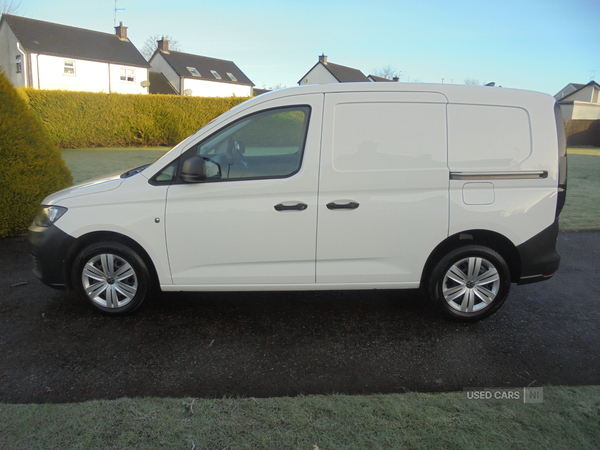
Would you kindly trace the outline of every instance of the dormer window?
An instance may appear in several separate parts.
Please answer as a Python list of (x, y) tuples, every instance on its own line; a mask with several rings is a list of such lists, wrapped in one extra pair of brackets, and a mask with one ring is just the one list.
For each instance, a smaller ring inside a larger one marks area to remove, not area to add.
[(70, 75), (75, 75), (75, 61), (71, 60), (64, 60), (64, 65), (63, 74)]
[(227, 74), (232, 81), (237, 82), (237, 78), (231, 73), (228, 72)]
[(16, 73), (22, 73), (22, 55), (17, 55), (16, 58)]
[(201, 75), (198, 70), (194, 67), (186, 67), (189, 72), (194, 76), (199, 77), (201, 77)]
[(222, 79), (218, 72), (214, 71), (216, 70), (211, 70), (211, 72), (215, 78), (220, 80), (221, 79)]

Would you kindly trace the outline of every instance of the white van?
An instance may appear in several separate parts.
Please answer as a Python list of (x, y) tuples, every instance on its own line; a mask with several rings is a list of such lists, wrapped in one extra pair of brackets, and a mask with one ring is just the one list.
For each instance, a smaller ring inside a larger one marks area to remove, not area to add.
[(474, 321), (494, 313), (506, 299), (511, 283), (521, 284), (548, 279), (558, 269), (560, 256), (555, 252), (559, 215), (566, 197), (566, 154), (563, 121), (553, 98), (546, 94), (489, 87), (388, 83), (360, 83), (295, 87), (255, 97), (213, 121), (151, 165), (108, 178), (78, 185), (46, 197), (28, 233), (35, 274), (49, 286), (73, 289), (94, 309), (111, 315), (134, 311), (152, 291), (340, 290), (345, 289), (425, 289), (434, 303), (451, 319)]

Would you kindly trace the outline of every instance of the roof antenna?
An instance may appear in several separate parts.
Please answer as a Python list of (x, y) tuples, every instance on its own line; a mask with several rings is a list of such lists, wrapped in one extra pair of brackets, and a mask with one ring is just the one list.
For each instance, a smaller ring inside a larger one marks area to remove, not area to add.
[(116, 17), (117, 15), (117, 11), (122, 11), (126, 9), (124, 8), (118, 8), (117, 5), (117, 0), (115, 0), (114, 15), (114, 27), (116, 27), (116, 21), (117, 23)]

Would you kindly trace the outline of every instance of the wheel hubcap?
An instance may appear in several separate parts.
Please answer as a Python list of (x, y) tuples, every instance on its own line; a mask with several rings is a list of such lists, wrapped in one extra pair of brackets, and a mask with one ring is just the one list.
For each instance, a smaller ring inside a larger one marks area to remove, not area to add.
[(117, 255), (111, 254), (100, 254), (92, 258), (85, 264), (82, 274), (82, 282), (86, 294), (94, 303), (107, 308), (118, 308), (123, 307), (130, 303), (136, 295), (138, 288), (138, 282), (136, 273), (132, 266), (124, 259)]
[(480, 257), (469, 257), (461, 260), (452, 265), (444, 276), (442, 288), (444, 298), (450, 307), (458, 311), (465, 313), (471, 313), (476, 312), (486, 307), (493, 302), (498, 293), (500, 285), (500, 277), (496, 268), (490, 261)]

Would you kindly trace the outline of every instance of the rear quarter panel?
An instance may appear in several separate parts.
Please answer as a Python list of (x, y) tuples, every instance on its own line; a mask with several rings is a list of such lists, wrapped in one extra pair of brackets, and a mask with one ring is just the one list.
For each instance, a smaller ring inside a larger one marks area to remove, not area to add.
[(462, 231), (478, 229), (494, 231), (504, 235), (516, 245), (523, 243), (553, 223), (556, 215), (558, 176), (558, 143), (554, 113), (554, 98), (543, 94), (523, 92), (504, 103), (500, 101), (487, 103), (456, 103), (448, 105), (448, 140), (449, 168), (451, 173), (503, 173), (517, 175), (529, 172), (544, 172), (547, 176), (530, 179), (506, 179), (450, 180), (450, 211), (449, 234), (453, 235)]

